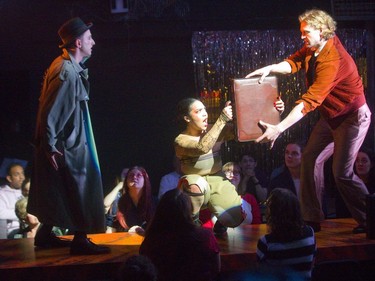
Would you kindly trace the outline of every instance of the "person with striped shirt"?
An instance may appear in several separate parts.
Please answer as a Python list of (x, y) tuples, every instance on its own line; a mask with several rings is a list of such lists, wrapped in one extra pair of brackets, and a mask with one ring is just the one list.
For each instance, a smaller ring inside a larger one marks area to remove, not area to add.
[(296, 195), (290, 190), (283, 188), (275, 188), (270, 194), (266, 202), (267, 208), (266, 213), (266, 217), (269, 233), (260, 238), (257, 245), (257, 257), (261, 268), (265, 267), (270, 270), (275, 270), (278, 274), (291, 273), (309, 281), (310, 277), (316, 251), (316, 242), (314, 232), (312, 228), (304, 223), (301, 213), (299, 202)]

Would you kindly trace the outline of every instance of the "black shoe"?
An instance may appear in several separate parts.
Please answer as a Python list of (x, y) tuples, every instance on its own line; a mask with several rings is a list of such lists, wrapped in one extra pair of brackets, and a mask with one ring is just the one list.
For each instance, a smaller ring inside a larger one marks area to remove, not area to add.
[(218, 221), (217, 220), (213, 228), (213, 230), (214, 234), (218, 235), (222, 235), (227, 232), (227, 227), (223, 225)]
[(316, 234), (316, 232), (320, 232), (321, 230), (321, 226), (319, 222), (305, 221), (306, 225), (310, 226), (314, 231)]
[(87, 239), (81, 239), (73, 240), (71, 244), (70, 250), (70, 254), (75, 255), (88, 255), (105, 254), (110, 252), (110, 248), (105, 246), (101, 246), (94, 243), (89, 239), (85, 238)]
[(35, 237), (34, 241), (34, 245), (39, 248), (55, 248), (68, 247), (71, 245), (72, 241), (67, 239), (62, 238), (58, 238), (55, 234), (51, 233), (49, 235), (44, 237), (40, 235), (37, 234)]
[(352, 233), (353, 231), (353, 235), (354, 234), (366, 233), (366, 226), (358, 225), (357, 227), (353, 228)]

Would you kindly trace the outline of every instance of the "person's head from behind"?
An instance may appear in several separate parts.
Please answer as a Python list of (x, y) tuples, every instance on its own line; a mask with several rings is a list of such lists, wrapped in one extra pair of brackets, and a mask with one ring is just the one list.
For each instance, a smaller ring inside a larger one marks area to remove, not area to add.
[(141, 255), (133, 255), (126, 260), (124, 264), (120, 268), (118, 274), (117, 281), (157, 281), (157, 272), (156, 268), (152, 262), (148, 257)]
[(374, 170), (375, 160), (375, 156), (373, 152), (369, 149), (362, 147), (359, 151), (356, 157), (354, 169), (356, 174), (360, 177), (363, 178), (367, 178), (371, 172), (372, 171)]
[(286, 241), (291, 240), (301, 235), (304, 222), (301, 214), (300, 205), (299, 201), (296, 195), (291, 191), (287, 189), (283, 188), (276, 188), (272, 190), (266, 202), (267, 208), (266, 214), (266, 218), (267, 224), (270, 230), (278, 239)]
[(199, 100), (194, 98), (187, 98), (180, 101), (177, 106), (177, 121), (187, 129), (190, 134), (194, 135), (198, 135), (207, 129), (208, 123), (208, 116), (205, 105)]
[(301, 164), (302, 155), (303, 149), (303, 144), (299, 142), (291, 142), (287, 144), (285, 148), (284, 155), (285, 166), (289, 168), (289, 169), (300, 168)]
[(241, 168), (238, 163), (234, 162), (228, 162), (224, 164), (222, 168), (222, 171), (227, 179), (235, 186), (237, 187), (239, 184), (241, 180)]
[(307, 47), (316, 49), (322, 46), (322, 43), (331, 38), (335, 36), (336, 23), (330, 15), (324, 11), (315, 9), (313, 9), (305, 12), (299, 16), (300, 28), (301, 33), (301, 37), (304, 41)]
[(31, 214), (27, 213), (27, 207), (28, 199), (25, 197), (18, 200), (15, 205), (15, 212), (18, 219), (20, 220), (22, 226), (27, 225), (31, 228), (33, 228), (39, 225), (39, 221), (37, 217)]
[(24, 167), (17, 163), (13, 163), (8, 166), (6, 179), (8, 182), (10, 187), (14, 189), (21, 189), (22, 184), (25, 179)]
[(146, 238), (149, 233), (152, 234), (156, 234), (162, 232), (178, 231), (183, 231), (195, 227), (192, 218), (192, 209), (191, 200), (189, 196), (179, 189), (177, 188), (167, 191), (160, 200), (156, 208), (155, 214), (149, 228), (146, 232)]

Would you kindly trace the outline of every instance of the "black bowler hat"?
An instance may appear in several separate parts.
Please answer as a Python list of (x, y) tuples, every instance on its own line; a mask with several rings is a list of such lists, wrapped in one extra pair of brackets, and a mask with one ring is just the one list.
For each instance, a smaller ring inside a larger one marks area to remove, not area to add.
[(93, 24), (91, 23), (84, 23), (78, 16), (67, 21), (62, 25), (58, 31), (58, 35), (59, 35), (62, 41), (62, 44), (58, 46), (60, 47), (58, 48), (64, 48), (66, 47), (86, 31), (91, 28)]

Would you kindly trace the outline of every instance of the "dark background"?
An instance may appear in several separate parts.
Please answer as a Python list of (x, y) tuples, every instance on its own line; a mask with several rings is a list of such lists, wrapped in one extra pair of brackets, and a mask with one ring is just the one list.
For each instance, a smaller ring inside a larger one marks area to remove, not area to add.
[[(192, 32), (202, 30), (251, 30), (280, 29), (299, 29), (298, 15), (307, 9), (315, 7), (331, 12), (331, 1), (278, 0), (244, 1), (129, 1), (133, 10), (126, 14), (111, 14), (111, 1), (88, 0), (76, 1), (39, 0), (35, 1), (10, 0), (0, 2), (0, 157), (21, 158), (32, 162), (32, 141), (39, 94), (44, 72), (54, 58), (60, 54), (57, 31), (63, 22), (75, 16), (95, 22), (91, 31), (96, 42), (92, 57), (87, 63), (90, 76), (90, 110), (106, 193), (111, 188), (115, 178), (119, 175), (123, 167), (138, 165), (144, 166), (150, 175), (155, 193), (161, 176), (172, 170), (173, 140), (178, 131), (174, 122), (175, 106), (180, 99), (189, 96), (196, 96), (192, 59), (191, 38)], [(359, 19), (339, 22), (339, 27), (365, 27), (370, 23)]]

